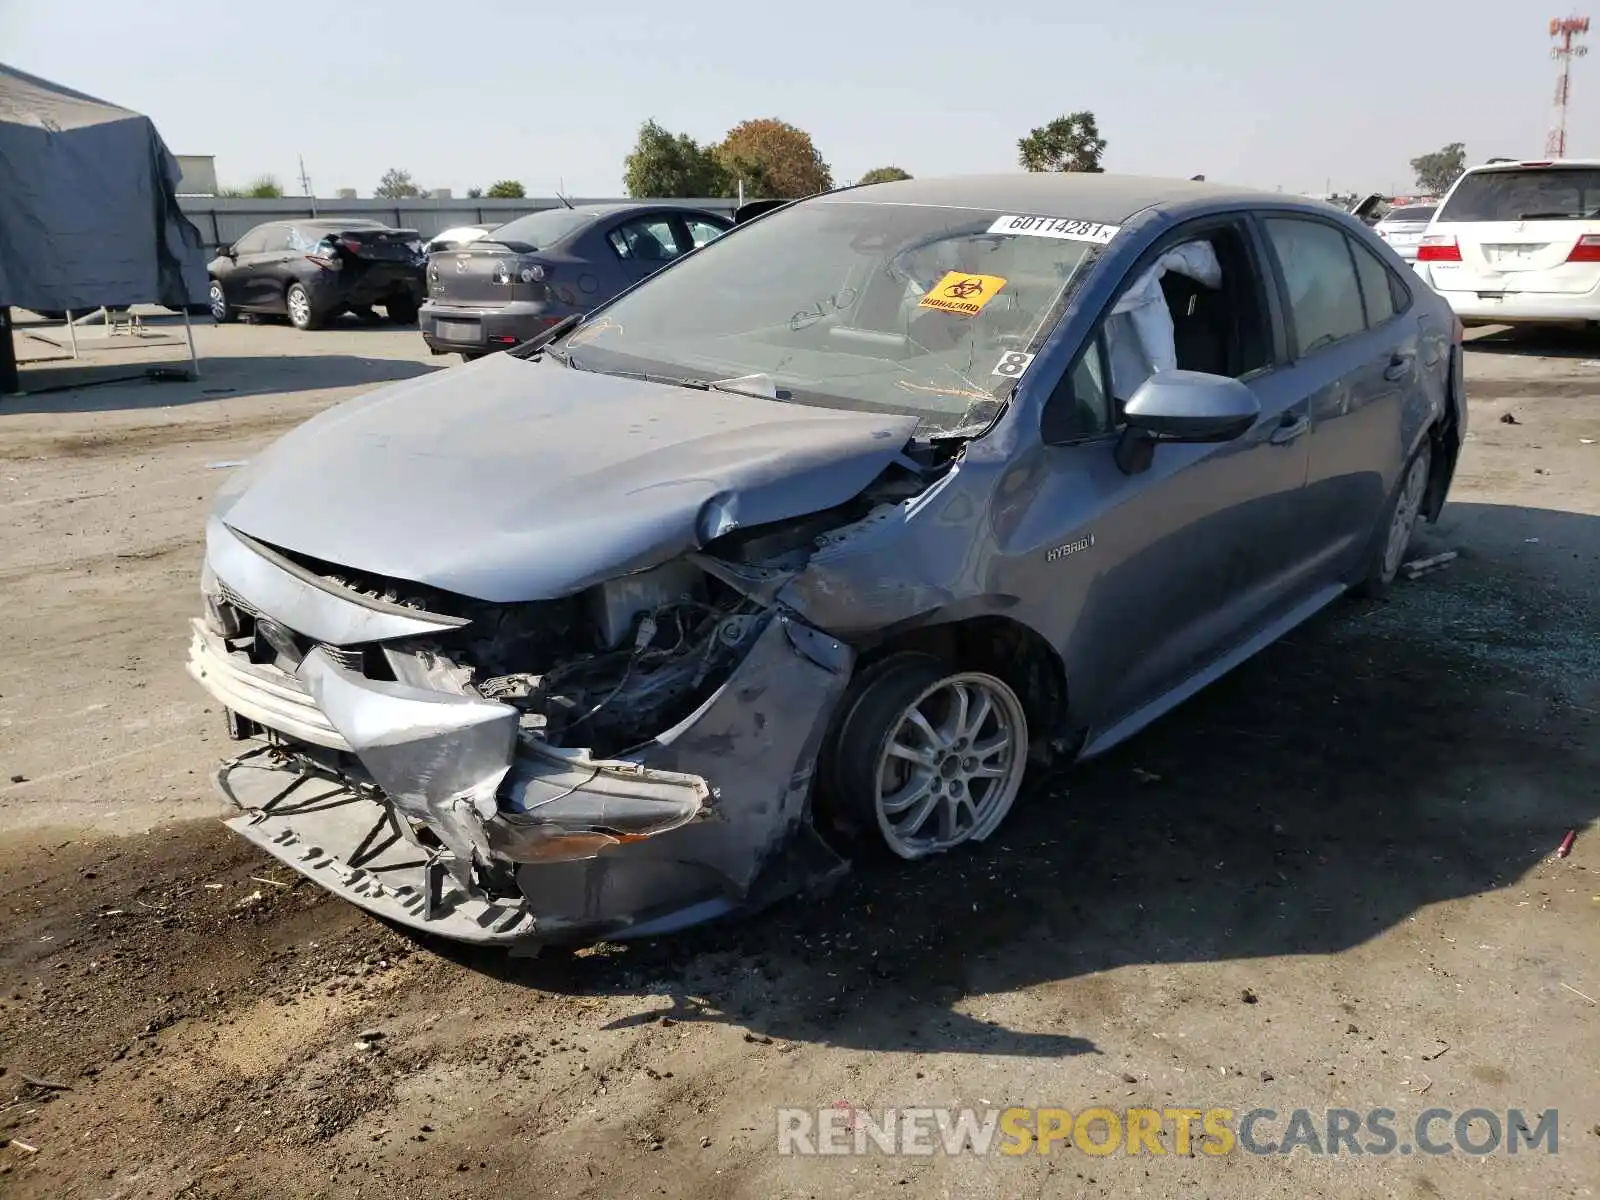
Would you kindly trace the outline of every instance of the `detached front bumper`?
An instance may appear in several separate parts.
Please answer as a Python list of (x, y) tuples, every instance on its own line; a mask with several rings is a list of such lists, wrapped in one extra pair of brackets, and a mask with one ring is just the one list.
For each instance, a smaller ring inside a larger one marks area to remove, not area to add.
[(651, 935), (762, 904), (844, 869), (810, 827), (808, 806), (814, 764), (827, 721), (850, 676), (850, 650), (784, 614), (775, 614), (727, 681), (685, 720), (624, 760), (605, 761), (546, 745), (517, 729), (515, 710), (496, 701), (372, 680), (346, 668), (324, 648), (312, 649), (294, 673), (245, 661), (200, 621), (195, 621), (188, 670), (217, 701), (267, 732), (217, 774), (217, 788), (239, 812), (227, 825), (330, 891), (380, 916), (437, 935), (478, 943), (532, 943)]

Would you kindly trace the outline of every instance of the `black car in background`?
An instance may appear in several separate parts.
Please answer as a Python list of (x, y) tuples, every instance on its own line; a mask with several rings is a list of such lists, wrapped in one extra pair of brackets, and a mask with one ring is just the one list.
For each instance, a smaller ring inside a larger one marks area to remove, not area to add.
[(316, 329), (343, 312), (367, 313), (381, 305), (393, 324), (414, 324), (425, 292), (423, 241), (415, 230), (391, 228), (373, 220), (298, 220), (270, 222), (252, 228), (231, 247), (224, 247), (209, 265), (211, 313), (217, 322), (228, 322), (241, 313), (285, 315), (298, 330)]
[(574, 206), (544, 210), (520, 217), (459, 248), (428, 256), (427, 297), (419, 323), (426, 343), (435, 354), (458, 352), (469, 360), (522, 342), (570, 315), (585, 313), (732, 227), (728, 216), (713, 211), (642, 203)]

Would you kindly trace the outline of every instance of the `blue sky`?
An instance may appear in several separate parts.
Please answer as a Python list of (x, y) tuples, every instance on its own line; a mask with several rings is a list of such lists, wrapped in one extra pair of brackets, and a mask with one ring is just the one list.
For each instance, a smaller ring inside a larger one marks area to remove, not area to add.
[[(746, 117), (777, 116), (809, 130), (840, 182), (888, 162), (918, 174), (1015, 170), (1016, 138), (1065, 110), (1093, 109), (1108, 143), (1107, 170), (1210, 179), (1303, 192), (1410, 187), (1409, 158), (1461, 139), (1471, 158), (1541, 155), (1554, 81), (1544, 8), (1489, 0), (1398, 3), (1357, 0), (1298, 7), (1253, 0), (1107, 2), (1012, 0), (1002, 7), (942, 0), (806, 0), (787, 4), (701, 6), (648, 0), (604, 0), (578, 4), (501, 0), (331, 0), (248, 6), (232, 0), (0, 0), (0, 57), (14, 66), (151, 115), (174, 153), (213, 154), (225, 185), (270, 172), (289, 185), (301, 154), (319, 194), (350, 186), (368, 196), (386, 167), (408, 168), (421, 186), (465, 189), (511, 176), (534, 194), (618, 195), (624, 157), (645, 117), (708, 141)], [(1600, 55), (1575, 63), (1569, 155), (1600, 155)]]

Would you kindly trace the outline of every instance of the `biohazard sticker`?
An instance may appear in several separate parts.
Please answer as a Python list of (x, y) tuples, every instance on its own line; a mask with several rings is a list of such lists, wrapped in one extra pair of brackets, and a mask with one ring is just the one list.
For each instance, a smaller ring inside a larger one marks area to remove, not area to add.
[(992, 375), (1010, 378), (1020, 377), (1034, 358), (1034, 354), (1018, 351), (1011, 351), (1002, 355), (992, 371)]
[(966, 316), (976, 316), (1006, 284), (1006, 278), (950, 271), (920, 300), (919, 307)]
[(997, 219), (988, 230), (988, 234), (1013, 234), (1076, 241), (1105, 246), (1120, 230), (1120, 226), (1082, 220), (1032, 216), (1007, 215)]

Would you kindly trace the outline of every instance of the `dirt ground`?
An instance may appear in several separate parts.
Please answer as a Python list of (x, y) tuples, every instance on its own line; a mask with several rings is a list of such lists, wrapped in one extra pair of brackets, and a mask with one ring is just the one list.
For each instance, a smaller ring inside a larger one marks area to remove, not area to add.
[[(419, 943), (320, 893), (221, 828), (208, 774), (224, 748), (220, 716), (182, 670), (207, 500), (225, 472), (293, 423), (364, 388), (453, 364), (427, 356), (415, 331), (351, 325), (317, 333), (196, 327), (205, 366), (201, 382), (134, 382), (0, 400), (0, 1138), (0, 1196), (61, 1198), (647, 1196), (876, 1197), (1581, 1197), (1600, 1193), (1600, 340), (1494, 335), (1475, 339), (1468, 363), (1473, 429), (1449, 507), (1423, 542), (1461, 557), (1380, 604), (1342, 603), (1096, 764), (1040, 779), (989, 846), (911, 868), (866, 868), (829, 895), (660, 942), (529, 960)], [(777, 1153), (778, 1106), (886, 1106), (1002, 1105), (1393, 1110), (1559, 1110), (1558, 1153), (1421, 1156), (1110, 1155), (794, 1157)], [(177, 356), (169, 321), (144, 343), (96, 341), (88, 369), (55, 361), (24, 372), (26, 386), (122, 374)], [(1570, 858), (1553, 854), (1568, 829), (1578, 830)]]

